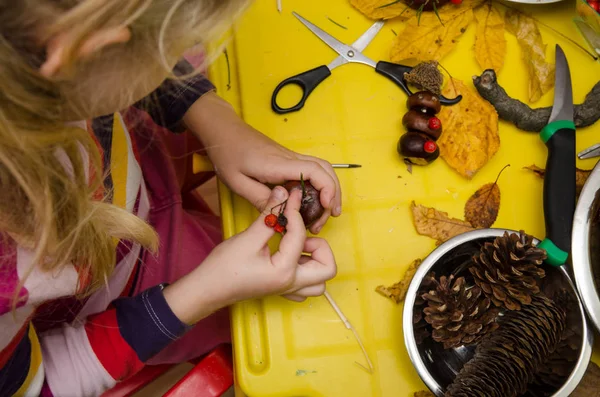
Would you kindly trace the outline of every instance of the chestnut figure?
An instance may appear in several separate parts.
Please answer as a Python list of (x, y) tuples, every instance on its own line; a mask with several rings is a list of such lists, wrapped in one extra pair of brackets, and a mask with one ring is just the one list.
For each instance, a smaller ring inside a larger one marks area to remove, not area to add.
[(433, 117), (423, 113), (413, 110), (411, 110), (405, 114), (402, 121), (403, 125), (407, 130), (412, 131), (418, 131), (426, 135), (430, 138), (435, 141), (441, 136), (442, 130), (441, 123), (437, 129), (430, 127), (434, 127), (438, 126), (430, 121)]
[(432, 11), (446, 4), (450, 0), (415, 0), (411, 1), (406, 1), (407, 6), (416, 10), (428, 11)]
[(423, 134), (415, 131), (409, 131), (402, 136), (399, 141), (397, 147), (398, 153), (404, 157), (408, 161), (416, 165), (425, 165), (429, 164), (438, 158), (440, 153), (439, 148), (436, 143)]
[(439, 100), (438, 96), (428, 91), (421, 91), (409, 96), (407, 103), (407, 107), (411, 110), (413, 110), (431, 115), (434, 115), (440, 112), (441, 108), (441, 104)]
[(288, 181), (282, 186), (290, 193), (294, 190), (303, 190), (303, 195), (301, 203), (300, 213), (307, 229), (322, 216), (325, 210), (321, 204), (319, 191), (308, 181)]

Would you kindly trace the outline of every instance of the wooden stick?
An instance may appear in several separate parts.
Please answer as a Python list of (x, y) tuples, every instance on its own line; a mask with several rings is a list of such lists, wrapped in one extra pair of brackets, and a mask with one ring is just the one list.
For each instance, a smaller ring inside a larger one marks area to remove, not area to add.
[(339, 317), (344, 324), (347, 329), (351, 330), (355, 337), (365, 357), (368, 364), (369, 368), (367, 368), (362, 365), (358, 363), (357, 364), (371, 374), (372, 374), (374, 369), (373, 365), (365, 348), (357, 332), (343, 313), (331, 296), (328, 291), (325, 291), (324, 295), (327, 300)]
[(282, 0), (277, 0), (277, 9), (280, 14), (282, 11)]

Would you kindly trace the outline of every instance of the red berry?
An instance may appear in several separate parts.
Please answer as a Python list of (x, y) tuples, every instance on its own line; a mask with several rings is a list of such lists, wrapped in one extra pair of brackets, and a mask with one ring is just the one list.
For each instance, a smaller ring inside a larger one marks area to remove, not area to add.
[(277, 224), (277, 216), (273, 214), (270, 214), (265, 217), (265, 224), (269, 227), (275, 227)]
[(450, 0), (451, 2), (452, 3), (456, 5), (460, 5), (463, 1), (464, 0)]
[(274, 227), (275, 232), (279, 233), (283, 233), (285, 231), (285, 227), (278, 223)]
[(441, 122), (439, 118), (435, 117), (431, 117), (428, 122), (428, 124), (429, 128), (433, 130), (438, 130), (440, 127), (441, 129)]
[(595, 10), (596, 12), (600, 12), (600, 3), (599, 1), (591, 0), (589, 1), (588, 2), (589, 6)]
[(431, 141), (427, 141), (426, 143), (425, 141), (424, 148), (425, 152), (430, 153), (432, 153), (436, 151), (437, 150), (437, 146), (435, 142)]

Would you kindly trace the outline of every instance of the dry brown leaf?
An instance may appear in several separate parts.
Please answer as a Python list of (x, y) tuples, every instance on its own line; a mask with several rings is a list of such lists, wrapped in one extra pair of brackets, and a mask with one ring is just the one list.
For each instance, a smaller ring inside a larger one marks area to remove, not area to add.
[(508, 9), (505, 16), (506, 29), (517, 37), (520, 46), (522, 50), (522, 56), (525, 61), (530, 79), (529, 80), (529, 102), (537, 102), (543, 95), (553, 88), (555, 67), (553, 64), (546, 62), (546, 44), (544, 44), (535, 20), (518, 11), (512, 9)]
[(506, 40), (504, 36), (504, 19), (498, 8), (490, 1), (479, 7), (474, 10), (474, 14), (477, 24), (474, 50), (476, 59), (483, 70), (492, 69), (497, 72), (502, 68), (506, 54)]
[(438, 141), (441, 157), (453, 168), (462, 175), (470, 179), (493, 157), (500, 147), (500, 140), (498, 132), (498, 116), (493, 106), (482, 98), (472, 89), (467, 87), (462, 81), (451, 78), (442, 93), (450, 99), (462, 94), (463, 98), (457, 105), (444, 106), (438, 116), (444, 127), (444, 132)]
[(450, 218), (446, 212), (439, 211), (433, 208), (417, 205), (412, 201), (411, 208), (413, 215), (413, 221), (418, 234), (430, 237), (441, 242), (445, 242), (451, 238), (463, 233), (474, 230), (470, 223), (459, 219)]
[(570, 396), (573, 397), (600, 397), (600, 367), (594, 362), (590, 361), (587, 368), (585, 373), (582, 379), (577, 387)]
[(423, 391), (419, 391), (414, 393), (414, 397), (435, 397), (435, 393), (434, 395), (431, 391), (425, 390)]
[(448, 7), (441, 7), (438, 13), (443, 25), (434, 12), (423, 13), (420, 18), (415, 16), (408, 20), (404, 29), (395, 39), (390, 56), (392, 62), (401, 62), (405, 60), (412, 59), (419, 61), (440, 60), (452, 50), (456, 45), (460, 36), (464, 33), (473, 19), (472, 7), (481, 4), (482, 0), (464, 0), (460, 6)]
[[(576, 191), (578, 195), (581, 191), (592, 171), (593, 170), (583, 170), (576, 167)], [(535, 165), (524, 167), (524, 168), (531, 171), (541, 178), (544, 178), (545, 174), (545, 169), (539, 167)]]
[(377, 20), (380, 19), (386, 19), (399, 18), (402, 20), (406, 20), (412, 17), (416, 16), (416, 10), (408, 7), (406, 3), (402, 1), (394, 2), (394, 0), (350, 0), (351, 5), (352, 5), (363, 14), (369, 18)]
[(497, 183), (499, 178), (502, 173), (509, 165), (507, 165), (499, 173), (494, 183), (488, 183), (477, 190), (469, 199), (465, 205), (465, 220), (469, 222), (474, 228), (488, 228), (492, 226), (496, 220), (499, 212), (501, 195), (499, 187)]
[(398, 304), (404, 300), (410, 284), (418, 268), (423, 261), (420, 259), (415, 259), (409, 266), (404, 275), (402, 280), (388, 287), (381, 285), (376, 288), (376, 291), (382, 295), (392, 300)]

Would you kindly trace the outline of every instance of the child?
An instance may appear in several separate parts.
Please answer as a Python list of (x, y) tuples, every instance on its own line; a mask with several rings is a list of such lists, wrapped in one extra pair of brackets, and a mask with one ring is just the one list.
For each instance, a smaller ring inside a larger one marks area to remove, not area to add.
[[(284, 188), (265, 186), (299, 178), (301, 173), (319, 189), (321, 202), (327, 211), (310, 229), (317, 234), (330, 215), (341, 215), (340, 185), (328, 162), (289, 151), (243, 123), (203, 77), (188, 76), (189, 64), (177, 61), (186, 49), (215, 37), (222, 21), (230, 21), (245, 5), (241, 0), (0, 0), (0, 337), (0, 396), (96, 396), (139, 371), (147, 363), (180, 362), (203, 354), (229, 339), (227, 306), (242, 300), (278, 294), (297, 301), (324, 293), (324, 283), (336, 275), (335, 261), (329, 245), (320, 238), (307, 238), (299, 211), (300, 193), (287, 194)], [(210, 176), (185, 173), (192, 151), (200, 147), (194, 137), (201, 141), (223, 182), (263, 212), (247, 230), (220, 244), (219, 222), (192, 189)], [(288, 226), (277, 252), (271, 255), (266, 244), (275, 232), (263, 222), (270, 208), (286, 200)], [(184, 82), (166, 79), (173, 70)]]

